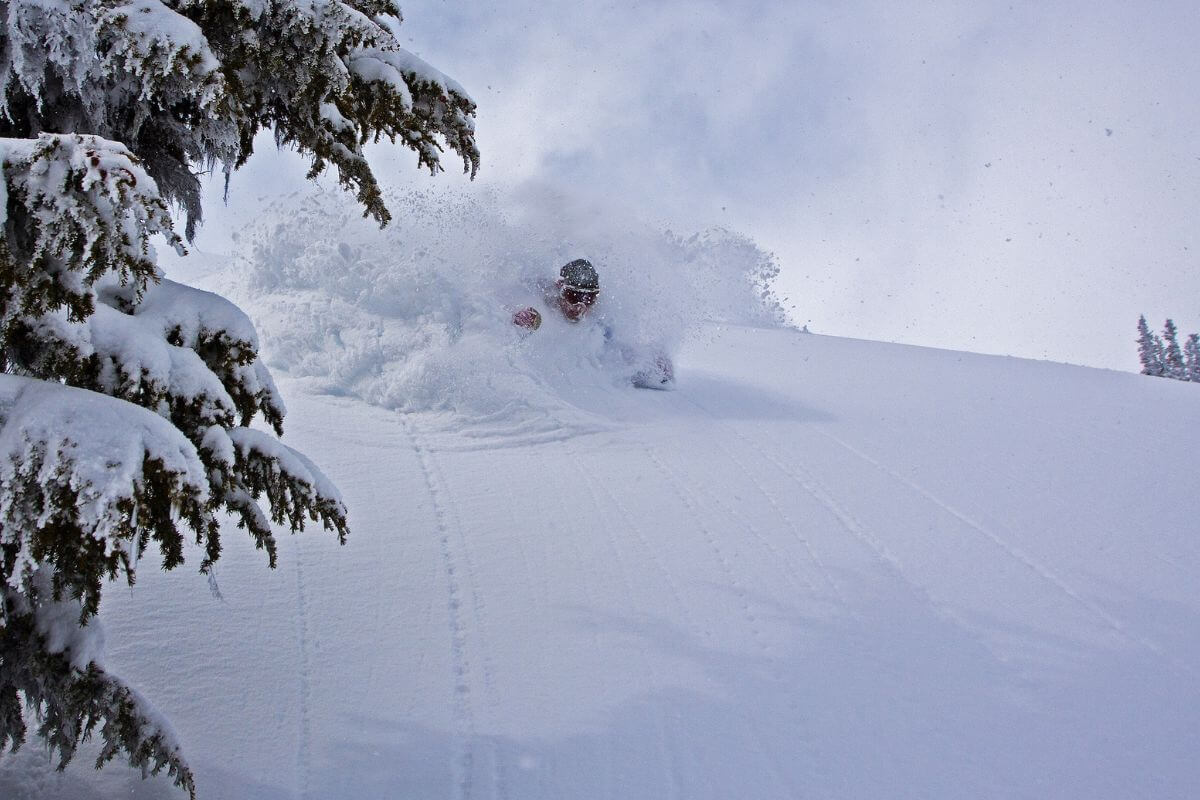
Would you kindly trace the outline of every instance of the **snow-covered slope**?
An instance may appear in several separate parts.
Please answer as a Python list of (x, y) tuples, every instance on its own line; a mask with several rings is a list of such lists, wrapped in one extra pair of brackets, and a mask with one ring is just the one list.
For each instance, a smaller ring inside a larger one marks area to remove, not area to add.
[[(599, 382), (542, 407), (535, 437), (528, 434), (528, 415), (462, 418), (444, 409), (403, 412), (309, 391), (310, 383), (280, 380), (290, 408), (286, 440), (314, 457), (338, 483), (351, 510), (352, 536), (345, 548), (315, 532), (281, 540), (280, 569), (268, 572), (248, 541), (234, 533), (217, 573), (223, 600), (196, 573), (142, 574), (134, 591), (109, 590), (102, 613), (109, 637), (108, 665), (150, 695), (179, 729), (205, 798), (545, 798), (1069, 798), (1190, 797), (1200, 783), (1200, 494), (1196, 480), (1198, 390), (1183, 383), (1060, 365), (806, 335), (786, 330), (726, 326), (705, 328), (678, 354), (679, 390), (651, 393)], [(34, 745), (0, 763), (0, 796), (7, 798), (174, 797), (165, 780), (145, 781), (117, 766), (91, 773), (85, 756), (58, 776)]]

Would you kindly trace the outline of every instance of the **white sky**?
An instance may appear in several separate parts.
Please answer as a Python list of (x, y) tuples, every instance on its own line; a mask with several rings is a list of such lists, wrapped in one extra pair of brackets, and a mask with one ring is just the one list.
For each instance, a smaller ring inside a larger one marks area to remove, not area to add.
[[(687, 232), (718, 223), (746, 233), (780, 258), (782, 293), (788, 295), (797, 319), (817, 332), (1135, 369), (1134, 325), (1142, 312), (1156, 325), (1171, 315), (1185, 332), (1200, 330), (1200, 238), (1195, 234), (1200, 214), (1200, 5), (1190, 2), (947, 2), (711, 0), (536, 2), (532, 0), (404, 1), (406, 45), (464, 84), (479, 104), (478, 134), (484, 161), (479, 183), (546, 182), (612, 202)], [(447, 174), (430, 183), (459, 184), (452, 160)], [(413, 158), (400, 154), (399, 171), (414, 171)]]
[(797, 317), (822, 332), (1130, 368), (1136, 365), (1133, 325), (1143, 311), (1156, 324), (1169, 314), (1187, 331), (1200, 330), (1200, 239), (1195, 233), (1200, 214), (1200, 5), (1192, 2), (798, 2), (786, 0), (569, 3), (413, 0), (403, 3), (411, 47), (464, 83), (478, 102), (485, 180), (537, 179), (569, 182), (580, 191), (598, 192), (680, 226), (719, 222), (744, 231), (778, 254)]

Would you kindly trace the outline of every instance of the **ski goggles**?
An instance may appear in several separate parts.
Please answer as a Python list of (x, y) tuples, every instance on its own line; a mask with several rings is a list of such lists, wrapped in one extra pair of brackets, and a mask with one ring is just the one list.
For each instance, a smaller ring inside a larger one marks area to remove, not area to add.
[(575, 305), (585, 305), (589, 306), (594, 303), (599, 293), (599, 289), (582, 289), (564, 286), (561, 290), (561, 297), (568, 303)]

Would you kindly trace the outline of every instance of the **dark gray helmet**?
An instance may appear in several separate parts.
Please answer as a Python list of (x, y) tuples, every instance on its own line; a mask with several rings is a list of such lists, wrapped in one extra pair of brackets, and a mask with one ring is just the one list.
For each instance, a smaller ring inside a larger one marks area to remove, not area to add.
[(562, 279), (564, 288), (582, 292), (599, 292), (599, 282), (598, 275), (592, 264), (587, 259), (576, 259), (563, 266), (560, 270), (560, 275)]

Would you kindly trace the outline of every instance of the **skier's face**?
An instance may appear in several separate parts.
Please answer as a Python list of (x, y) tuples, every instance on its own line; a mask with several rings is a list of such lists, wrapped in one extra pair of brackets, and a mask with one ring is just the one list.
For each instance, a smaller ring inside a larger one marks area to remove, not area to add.
[(559, 302), (560, 309), (566, 318), (572, 321), (577, 321), (583, 317), (594, 303), (599, 292), (581, 291), (566, 287), (560, 287)]

